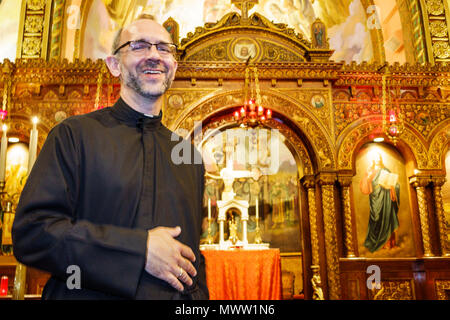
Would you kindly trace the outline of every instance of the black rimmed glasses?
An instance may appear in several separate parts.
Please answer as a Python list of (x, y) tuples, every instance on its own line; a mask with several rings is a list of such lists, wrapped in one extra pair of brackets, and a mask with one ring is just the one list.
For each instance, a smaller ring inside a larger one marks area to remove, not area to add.
[(129, 52), (139, 55), (143, 54), (147, 52), (147, 50), (151, 50), (151, 47), (154, 45), (160, 55), (165, 56), (170, 55), (174, 55), (176, 51), (176, 45), (172, 43), (158, 42), (160, 43), (151, 43), (144, 40), (135, 40), (133, 41), (128, 41), (120, 46), (114, 51), (114, 55), (118, 53), (120, 49), (125, 48), (123, 47), (129, 46)]

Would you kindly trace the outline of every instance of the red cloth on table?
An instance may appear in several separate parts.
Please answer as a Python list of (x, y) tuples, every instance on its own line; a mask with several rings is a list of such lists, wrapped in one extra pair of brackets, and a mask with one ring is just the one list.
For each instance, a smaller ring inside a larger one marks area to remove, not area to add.
[(281, 271), (280, 254), (279, 249), (255, 250), (246, 250), (238, 249), (236, 250), (203, 250), (202, 253), (205, 258), (207, 283), (211, 300), (277, 300), (281, 299)]

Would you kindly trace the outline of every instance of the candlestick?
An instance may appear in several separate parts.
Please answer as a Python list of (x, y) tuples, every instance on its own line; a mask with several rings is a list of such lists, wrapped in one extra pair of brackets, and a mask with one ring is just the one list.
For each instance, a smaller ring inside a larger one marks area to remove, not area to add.
[(256, 219), (259, 219), (259, 214), (258, 201), (258, 197), (256, 197), (256, 209), (255, 207), (256, 211)]
[(8, 292), (8, 278), (7, 276), (3, 276), (1, 277), (0, 290), (0, 296), (6, 296)]
[(38, 118), (37, 117), (33, 117), (32, 122), (33, 124), (32, 129), (30, 133), (29, 156), (28, 161), (28, 173), (30, 173), (36, 159), (37, 151), (38, 130), (37, 129)]
[(208, 198), (208, 218), (210, 221), (211, 217), (211, 200), (212, 199)]
[(1, 141), (0, 160), (0, 181), (3, 182), (5, 181), (6, 164), (7, 148), (8, 141), (7, 140), (7, 126), (4, 124), (2, 127), (3, 134), (2, 135)]

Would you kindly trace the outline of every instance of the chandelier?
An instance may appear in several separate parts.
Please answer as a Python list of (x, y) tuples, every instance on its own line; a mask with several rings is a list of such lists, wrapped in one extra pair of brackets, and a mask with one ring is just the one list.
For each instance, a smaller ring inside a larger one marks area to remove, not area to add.
[(244, 97), (244, 105), (237, 110), (234, 111), (233, 116), (235, 120), (239, 125), (244, 127), (247, 126), (254, 127), (259, 125), (263, 123), (268, 119), (272, 118), (272, 111), (262, 106), (259, 84), (257, 66), (249, 66), (247, 61), (247, 66), (245, 70)]
[[(382, 124), (383, 132), (393, 143), (395, 145), (404, 130), (404, 117), (400, 109), (397, 99), (392, 102), (391, 91), (387, 84), (388, 72), (386, 72), (382, 77)], [(386, 100), (386, 95), (389, 97)]]

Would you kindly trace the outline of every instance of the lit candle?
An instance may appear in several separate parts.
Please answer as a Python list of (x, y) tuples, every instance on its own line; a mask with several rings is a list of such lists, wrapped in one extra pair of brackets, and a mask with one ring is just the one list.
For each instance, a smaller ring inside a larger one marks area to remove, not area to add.
[(0, 296), (6, 296), (8, 292), (8, 278), (7, 276), (3, 276), (1, 277), (0, 292)]
[(256, 219), (259, 219), (259, 214), (258, 201), (258, 197), (256, 197)]
[(211, 200), (212, 199), (208, 198), (208, 218), (210, 221), (211, 217)]
[(7, 136), (7, 126), (4, 124), (2, 127), (3, 134), (2, 135), (1, 141), (0, 160), (0, 181), (4, 182), (5, 180), (6, 163), (7, 149), (7, 143), (8, 145)]
[(36, 159), (37, 151), (38, 130), (37, 129), (38, 118), (37, 117), (33, 117), (32, 122), (33, 124), (32, 129), (30, 135), (29, 154), (28, 165), (28, 173), (30, 173)]

